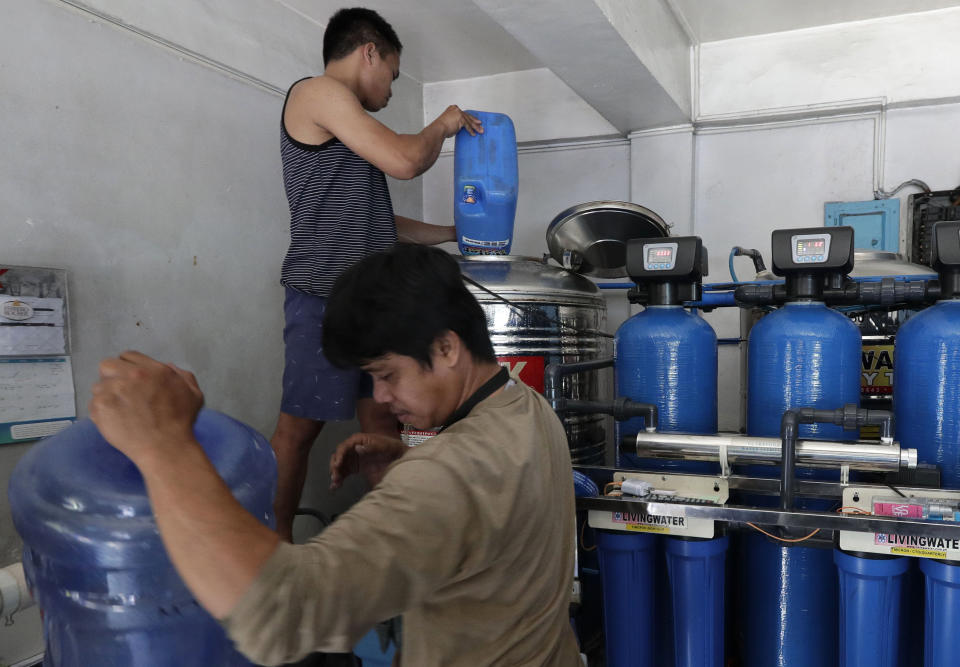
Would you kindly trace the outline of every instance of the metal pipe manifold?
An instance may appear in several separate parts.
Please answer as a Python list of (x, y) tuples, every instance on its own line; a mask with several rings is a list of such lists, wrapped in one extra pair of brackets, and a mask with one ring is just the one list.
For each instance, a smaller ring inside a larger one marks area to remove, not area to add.
[[(650, 432), (623, 437), (624, 452), (635, 445), (637, 456), (681, 460), (720, 461), (724, 450), (729, 464), (758, 464), (777, 465), (781, 463), (782, 443), (781, 438), (755, 437), (736, 434), (696, 435)], [(796, 443), (797, 466), (819, 468), (838, 468), (845, 465), (854, 470), (888, 472), (917, 466), (917, 449), (902, 449), (897, 441), (887, 444), (867, 441), (845, 442), (803, 440)]]

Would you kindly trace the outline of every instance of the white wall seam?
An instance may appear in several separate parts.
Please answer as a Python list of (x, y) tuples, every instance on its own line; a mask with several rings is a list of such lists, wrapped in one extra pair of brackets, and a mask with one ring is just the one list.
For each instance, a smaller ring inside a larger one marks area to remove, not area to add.
[(885, 188), (884, 178), (885, 170), (886, 119), (886, 107), (884, 106), (879, 112), (874, 120), (874, 133), (875, 137), (874, 146), (874, 194), (876, 198)]
[(253, 86), (280, 97), (285, 97), (286, 91), (249, 74), (170, 41), (87, 6), (75, 0), (51, 0), (56, 3), (68, 6), (79, 12), (86, 14), (113, 27), (129, 32), (152, 44), (173, 52), (190, 60), (195, 63), (226, 75), (231, 78)]
[[(546, 142), (529, 145), (518, 144), (517, 149), (518, 154), (536, 154), (560, 151), (577, 150), (588, 148), (606, 147), (613, 146), (625, 146), (629, 147), (630, 143), (629, 138), (623, 137), (592, 140), (576, 141)], [(455, 150), (442, 150), (439, 156), (450, 157), (455, 155)]]
[(644, 130), (640, 130), (632, 132), (627, 135), (627, 139), (631, 140), (639, 138), (691, 132), (695, 126), (690, 123), (668, 126)]
[(703, 126), (695, 124), (693, 133), (703, 135), (736, 133), (743, 132), (751, 132), (759, 130), (803, 126), (863, 119), (876, 119), (883, 110), (879, 109), (831, 115), (820, 115), (807, 117), (783, 119), (773, 119), (765, 121), (757, 119), (749, 123), (738, 123), (726, 125), (711, 125)]

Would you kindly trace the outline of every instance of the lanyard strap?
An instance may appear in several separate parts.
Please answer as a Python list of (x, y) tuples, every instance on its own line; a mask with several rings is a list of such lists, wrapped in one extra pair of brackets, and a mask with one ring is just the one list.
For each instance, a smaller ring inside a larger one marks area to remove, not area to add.
[(466, 417), (473, 408), (480, 402), (488, 397), (507, 383), (510, 378), (507, 368), (501, 367), (499, 371), (490, 379), (485, 383), (462, 404), (456, 409), (442, 426), (438, 432), (442, 432), (455, 423)]

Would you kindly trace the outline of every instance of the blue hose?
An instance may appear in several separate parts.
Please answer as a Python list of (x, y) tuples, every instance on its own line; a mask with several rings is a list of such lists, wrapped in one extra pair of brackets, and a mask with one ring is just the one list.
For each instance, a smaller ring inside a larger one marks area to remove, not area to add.
[(734, 283), (739, 283), (734, 267), (734, 257), (736, 256), (737, 246), (734, 246), (731, 250), (728, 259), (728, 263), (729, 271), (731, 278)]
[(575, 495), (577, 497), (596, 497), (600, 495), (599, 488), (590, 477), (576, 470), (573, 470), (573, 476)]

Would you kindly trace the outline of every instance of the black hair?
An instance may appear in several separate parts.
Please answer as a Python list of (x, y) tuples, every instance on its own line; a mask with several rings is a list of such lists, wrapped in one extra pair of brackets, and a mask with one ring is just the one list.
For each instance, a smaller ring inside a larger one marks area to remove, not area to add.
[(383, 56), (393, 52), (399, 56), (402, 50), (402, 45), (392, 26), (373, 10), (358, 7), (341, 9), (332, 16), (324, 32), (323, 51), (324, 66), (333, 61), (347, 56), (359, 46), (370, 42), (374, 43), (379, 53)]
[(334, 365), (341, 367), (358, 367), (390, 353), (412, 357), (427, 369), (431, 367), (431, 346), (437, 338), (449, 331), (456, 333), (476, 362), (496, 362), (484, 312), (480, 305), (464, 284), (457, 261), (445, 251), (423, 245), (397, 244), (390, 250), (373, 254), (353, 265), (338, 278), (328, 299), (324, 320), (322, 345), (326, 356)]

